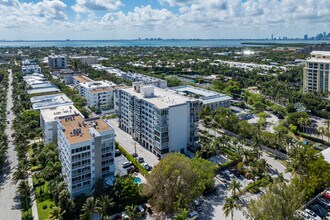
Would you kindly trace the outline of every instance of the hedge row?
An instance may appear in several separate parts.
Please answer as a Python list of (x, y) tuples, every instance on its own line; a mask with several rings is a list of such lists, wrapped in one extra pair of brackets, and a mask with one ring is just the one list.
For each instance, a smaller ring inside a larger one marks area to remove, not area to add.
[(303, 133), (299, 132), (299, 136), (300, 136), (307, 139), (311, 140), (315, 142), (318, 142), (324, 145), (329, 146), (330, 146), (330, 143), (324, 140), (322, 140), (318, 138), (307, 135)]
[(139, 169), (140, 173), (144, 175), (145, 176), (149, 175), (148, 174), (148, 172), (136, 159), (130, 154), (117, 142), (116, 141), (116, 145), (118, 148), (127, 159), (131, 162), (132, 162), (133, 165)]

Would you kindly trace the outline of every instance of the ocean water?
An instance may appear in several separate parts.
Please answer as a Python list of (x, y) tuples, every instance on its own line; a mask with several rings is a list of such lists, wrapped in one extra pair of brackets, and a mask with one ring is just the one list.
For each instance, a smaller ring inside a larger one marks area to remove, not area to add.
[(242, 44), (242, 42), (253, 42), (259, 44), (255, 46), (265, 46), (263, 45), (258, 45), (261, 43), (270, 43), (285, 44), (302, 43), (309, 44), (326, 43), (330, 44), (330, 40), (326, 41), (322, 40), (321, 41), (313, 40), (70, 40), (64, 41), (0, 41), (0, 47), (102, 47), (106, 46), (129, 47), (131, 46), (154, 47), (170, 46), (177, 47), (233, 47), (252, 46)]

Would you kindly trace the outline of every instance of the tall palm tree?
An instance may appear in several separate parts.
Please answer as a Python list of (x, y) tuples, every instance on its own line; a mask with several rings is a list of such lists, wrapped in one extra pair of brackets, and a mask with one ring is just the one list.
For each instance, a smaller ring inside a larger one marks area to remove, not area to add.
[(230, 190), (231, 190), (233, 198), (237, 198), (237, 191), (239, 191), (240, 193), (241, 188), (241, 184), (235, 179), (233, 180), (232, 180), (228, 188)]
[(127, 206), (125, 207), (125, 211), (128, 216), (130, 220), (136, 220), (140, 217), (141, 217), (142, 214), (141, 213), (137, 211), (137, 206), (133, 204), (129, 206)]
[(233, 220), (234, 210), (240, 210), (241, 208), (241, 206), (235, 202), (237, 201), (232, 197), (228, 197), (230, 198), (226, 198), (225, 203), (223, 207), (223, 210), (226, 217), (228, 217), (230, 213), (231, 217), (231, 220)]
[(327, 130), (328, 142), (330, 142), (330, 119), (327, 119), (325, 122)]
[(91, 220), (93, 219), (93, 215), (94, 213), (99, 214), (101, 214), (101, 208), (99, 206), (99, 200), (97, 199), (92, 198), (94, 197), (88, 197), (86, 201), (82, 207), (80, 216), (78, 217), (82, 220)]
[(48, 218), (51, 220), (63, 220), (63, 215), (64, 215), (66, 211), (64, 210), (63, 212), (62, 209), (59, 207), (55, 206), (54, 205), (48, 215)]
[(101, 210), (101, 216), (102, 218), (106, 218), (107, 217), (107, 213), (108, 209), (109, 209), (115, 206), (115, 202), (113, 202), (113, 198), (108, 198), (110, 197), (106, 195), (102, 195), (99, 199), (99, 203)]
[(28, 209), (29, 207), (29, 202), (28, 202), (30, 195), (30, 187), (27, 180), (25, 179), (21, 181), (20, 182), (17, 189), (21, 197), (24, 198), (25, 202), (24, 207), (25, 205), (25, 209)]

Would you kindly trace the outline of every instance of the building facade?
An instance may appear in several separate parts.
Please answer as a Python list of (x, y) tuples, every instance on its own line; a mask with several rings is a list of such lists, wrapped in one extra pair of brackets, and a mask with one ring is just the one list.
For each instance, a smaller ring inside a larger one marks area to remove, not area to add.
[(89, 65), (96, 64), (97, 62), (98, 56), (74, 56), (70, 57), (71, 59), (76, 60), (83, 64), (87, 64)]
[(307, 59), (304, 69), (303, 80), (303, 88), (304, 92), (314, 92), (314, 91), (327, 93), (330, 97), (330, 82), (329, 78), (330, 64), (330, 51), (314, 51), (312, 52), (311, 53), (311, 57), (308, 61)]
[(57, 122), (58, 124), (57, 118), (67, 116), (75, 115), (80, 114), (83, 118), (83, 116), (75, 106), (71, 105), (66, 105), (68, 106), (56, 106), (51, 108), (41, 109), (40, 112), (40, 126), (43, 130), (43, 134), (44, 142), (45, 144), (56, 143), (57, 143)]
[(49, 68), (54, 69), (63, 69), (67, 68), (67, 64), (68, 64), (67, 60), (67, 56), (65, 55), (57, 55), (51, 54), (53, 55), (48, 56), (48, 64)]
[(96, 180), (100, 178), (113, 178), (115, 170), (114, 159), (114, 140), (115, 136), (114, 131), (106, 122), (98, 118), (84, 119), (79, 114), (71, 116), (67, 116), (58, 118), (58, 140), (58, 144), (60, 159), (62, 166), (62, 171), (64, 178), (68, 185), (68, 189), (72, 197), (76, 196), (83, 193), (89, 195), (91, 194)]
[(115, 109), (119, 118), (119, 127), (129, 134), (144, 147), (159, 157), (161, 157), (165, 154), (171, 152), (186, 152), (188, 146), (195, 146), (198, 136), (197, 132), (198, 128), (199, 114), (201, 107), (201, 102), (196, 99), (186, 97), (179, 95), (172, 91), (155, 87), (151, 85), (143, 85), (140, 83), (134, 83), (132, 88), (117, 89), (115, 97)]

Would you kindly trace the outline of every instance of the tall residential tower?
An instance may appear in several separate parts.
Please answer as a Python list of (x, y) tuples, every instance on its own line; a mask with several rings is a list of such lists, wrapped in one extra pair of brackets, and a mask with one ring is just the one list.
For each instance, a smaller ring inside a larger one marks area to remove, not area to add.
[(306, 61), (306, 64), (304, 68), (303, 81), (303, 86), (304, 92), (314, 92), (312, 91), (322, 92), (330, 94), (329, 68), (330, 64), (330, 51), (314, 51), (310, 53), (312, 54), (310, 59)]

